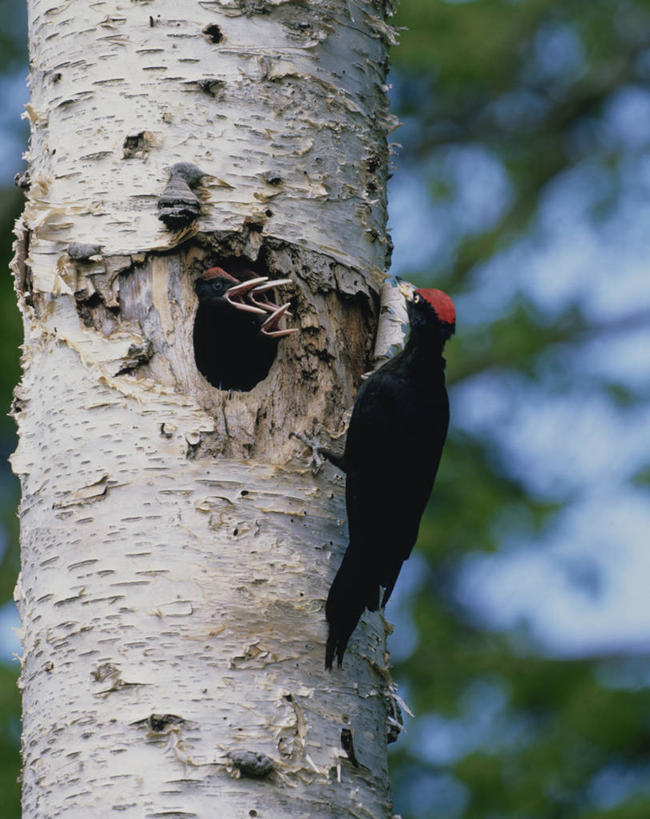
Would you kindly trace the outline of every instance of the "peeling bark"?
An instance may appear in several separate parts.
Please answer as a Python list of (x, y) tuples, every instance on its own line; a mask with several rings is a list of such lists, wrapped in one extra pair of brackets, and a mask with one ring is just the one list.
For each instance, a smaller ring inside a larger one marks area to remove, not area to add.
[[(391, 816), (386, 755), (387, 727), (394, 734), (399, 707), (386, 665), (385, 624), (380, 614), (367, 614), (349, 648), (344, 672), (324, 672), (325, 596), (346, 544), (343, 477), (330, 465), (314, 477), (292, 432), (309, 433), (319, 425), (340, 431), (363, 372), (369, 370), (388, 246), (385, 231), (386, 136), (392, 125), (385, 98), (386, 44), (392, 36), (382, 0), (206, 0), (181, 7), (170, 0), (134, 3), (29, 0), (32, 99), (27, 108), (32, 127), (27, 205), (19, 222), (13, 271), (25, 327), (24, 374), (13, 405), (21, 440), (11, 463), (22, 482), (21, 524), (22, 568), (16, 594), (23, 624), (24, 816), (97, 815), (116, 809), (132, 816)], [(215, 390), (197, 370), (193, 355), (194, 279), (214, 265), (293, 281), (280, 294), (292, 303), (292, 324), (302, 331), (281, 341), (269, 375), (247, 393)], [(170, 172), (180, 162), (201, 168), (202, 180), (185, 179), (191, 195), (170, 190)], [(158, 201), (162, 200), (175, 217), (161, 221)], [(184, 210), (183, 197), (199, 206)]]

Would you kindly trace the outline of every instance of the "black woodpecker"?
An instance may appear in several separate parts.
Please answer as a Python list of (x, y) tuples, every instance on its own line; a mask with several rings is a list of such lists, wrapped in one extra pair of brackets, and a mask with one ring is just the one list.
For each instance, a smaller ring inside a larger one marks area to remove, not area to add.
[(371, 375), (359, 388), (349, 426), (343, 463), (346, 474), (346, 501), (349, 531), (349, 544), (328, 596), (326, 610), (329, 632), (326, 648), (325, 667), (331, 670), (335, 658), (340, 668), (349, 639), (366, 607), (372, 611), (387, 604), (403, 563), (409, 556), (416, 541), (421, 517), (432, 490), (449, 424), (449, 407), (445, 381), (444, 344), (455, 331), (455, 309), (452, 301), (444, 292), (434, 289), (413, 289), (402, 282), (400, 288), (407, 299), (410, 333), (404, 349)]

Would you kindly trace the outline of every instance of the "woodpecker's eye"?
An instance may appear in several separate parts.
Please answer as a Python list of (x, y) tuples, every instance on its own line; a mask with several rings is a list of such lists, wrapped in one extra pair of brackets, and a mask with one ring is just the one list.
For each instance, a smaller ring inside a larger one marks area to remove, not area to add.
[(416, 304), (421, 302), (422, 301), (422, 297), (418, 294), (416, 293), (413, 300)]

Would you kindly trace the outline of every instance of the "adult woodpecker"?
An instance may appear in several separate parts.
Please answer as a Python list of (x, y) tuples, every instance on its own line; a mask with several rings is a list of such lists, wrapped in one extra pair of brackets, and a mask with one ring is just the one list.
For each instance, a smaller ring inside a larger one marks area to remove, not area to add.
[(250, 277), (241, 280), (219, 267), (214, 267), (205, 271), (194, 283), (199, 303), (194, 325), (194, 349), (197, 368), (212, 385), (220, 389), (250, 390), (267, 375), (276, 354), (278, 339), (296, 332), (296, 329), (282, 329), (278, 325), (283, 316), (288, 313), (290, 304), (277, 305), (268, 296), (272, 288), (290, 283), (290, 279), (273, 280), (257, 276), (249, 270), (239, 275)]
[(329, 627), (325, 664), (330, 671), (335, 655), (340, 668), (348, 641), (366, 607), (372, 611), (388, 602), (403, 563), (409, 556), (416, 541), (421, 517), (433, 486), (448, 428), (449, 406), (445, 383), (444, 344), (455, 331), (455, 308), (450, 298), (440, 290), (413, 288), (402, 282), (399, 287), (407, 299), (410, 333), (404, 349), (371, 375), (360, 387), (349, 424), (344, 457), (349, 544), (327, 598), (326, 615)]

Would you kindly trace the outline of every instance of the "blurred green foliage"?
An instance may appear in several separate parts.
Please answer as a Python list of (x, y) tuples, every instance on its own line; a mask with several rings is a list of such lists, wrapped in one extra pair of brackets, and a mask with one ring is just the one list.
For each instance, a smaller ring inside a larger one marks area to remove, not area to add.
[[(0, 282), (0, 420), (0, 610), (11, 601), (19, 566), (17, 507), (19, 496), (18, 482), (10, 470), (7, 459), (15, 447), (15, 427), (8, 414), (13, 388), (19, 378), (19, 346), (22, 340), (22, 332), (11, 278), (8, 271), (13, 223), (22, 207), (22, 199), (13, 188), (2, 190), (0, 210), (0, 251), (4, 273)], [(16, 685), (18, 674), (18, 663), (0, 659), (0, 788), (3, 794), (2, 815), (9, 819), (20, 816), (19, 760), (18, 755), (20, 732), (20, 699)]]
[[(23, 195), (13, 184), (13, 178), (1, 178), (0, 183), (0, 267), (3, 271), (0, 281), (0, 612), (5, 612), (12, 597), (19, 566), (18, 533), (16, 511), (19, 495), (18, 482), (9, 469), (7, 459), (15, 447), (15, 426), (8, 414), (13, 389), (19, 378), (19, 346), (22, 341), (22, 329), (8, 266), (11, 254), (13, 224), (22, 209)], [(19, 663), (4, 656), (0, 661), (0, 791), (2, 795), (1, 815), (10, 819), (20, 816), (19, 752), (20, 742), (20, 698), (17, 686)], [(27, 73), (26, 34), (26, 11), (23, 3), (15, 0), (0, 0), (0, 18), (3, 22), (0, 32), (0, 83), (6, 83), (9, 77)], [(25, 125), (17, 117), (13, 121), (9, 115), (11, 91), (9, 84), (2, 87), (5, 106), (2, 122), (3, 134), (12, 132), (19, 137), (25, 134)], [(15, 159), (15, 171), (22, 166), (18, 155)], [(2, 628), (7, 628), (8, 618), (1, 618)], [(24, 102), (28, 98), (25, 89)]]
[[(650, 814), (650, 676), (644, 663), (615, 658), (562, 660), (545, 657), (530, 643), (525, 625), (511, 634), (491, 632), (454, 594), (454, 581), (468, 553), (499, 551), (506, 535), (536, 538), (568, 500), (535, 496), (512, 472), (494, 444), (458, 430), (450, 438), (434, 497), (423, 523), (417, 551), (426, 558), (425, 574), (411, 602), (418, 646), (395, 670), (417, 718), (392, 754), (396, 809), (406, 819), (561, 819), (646, 819)], [(404, 29), (394, 58), (397, 111), (408, 124), (396, 137), (404, 143), (399, 164), (422, 163), (427, 170), (432, 201), (445, 208), (458, 193), (447, 163), (454, 150), (478, 147), (493, 157), (503, 172), (506, 192), (492, 219), (472, 228), (451, 219), (443, 250), (428, 267), (408, 271), (413, 278), (446, 287), (455, 297), (472, 288), (476, 270), (533, 230), (542, 195), (559, 175), (586, 163), (597, 165), (602, 183), (593, 197), (593, 219), (603, 216), (619, 193), (617, 170), (630, 152), (603, 128), (602, 113), (623, 87), (647, 87), (650, 71), (650, 0), (402, 0), (394, 23)], [(551, 375), (559, 390), (570, 378), (555, 355), (611, 330), (590, 322), (576, 304), (551, 320), (521, 296), (503, 314), (464, 327), (449, 348), (448, 365), (451, 384), (507, 373), (525, 382)], [(3, 793), (3, 817), (18, 816), (18, 698), (15, 667), (0, 666), (0, 782)], [(0, 396), (5, 409), (18, 376), (19, 319), (8, 274), (0, 281)], [(2, 526), (7, 539), (0, 555), (0, 604), (10, 599), (17, 568), (16, 485), (6, 469), (0, 475)], [(6, 24), (0, 34), (0, 72), (14, 71), (25, 59), (23, 12), (13, 0), (0, 0), (0, 11)], [(0, 208), (0, 250), (6, 271), (12, 223), (20, 208), (21, 196), (5, 179)], [(588, 385), (626, 406), (642, 398), (611, 377)], [(13, 451), (13, 426), (0, 412), (0, 447), (5, 455)], [(649, 469), (636, 474), (637, 485), (647, 488)]]

